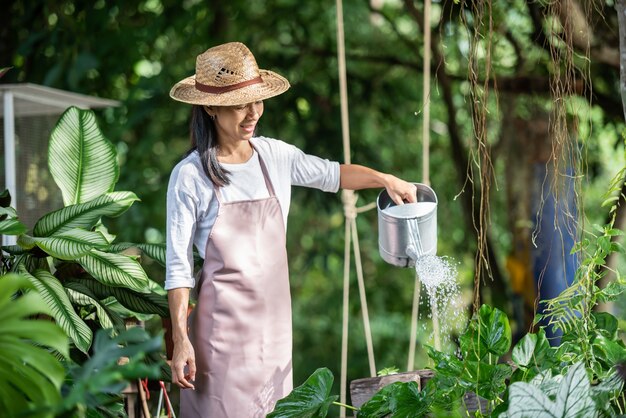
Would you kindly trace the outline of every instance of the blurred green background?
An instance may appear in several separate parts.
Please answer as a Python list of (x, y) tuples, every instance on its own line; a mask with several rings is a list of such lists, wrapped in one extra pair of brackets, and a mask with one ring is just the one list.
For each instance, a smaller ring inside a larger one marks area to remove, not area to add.
[[(533, 167), (547, 160), (556, 136), (550, 134), (551, 112), (557, 108), (550, 82), (560, 73), (575, 95), (567, 99), (568, 135), (576, 161), (582, 232), (594, 223), (604, 224), (607, 210), (599, 205), (611, 179), (624, 165), (624, 115), (619, 93), (618, 25), (612, 0), (571, 0), (568, 8), (554, 10), (548, 1), (493, 0), (491, 29), (479, 20), (471, 2), (433, 1), (431, 23), (435, 52), (432, 64), (430, 182), (439, 197), (438, 254), (453, 258), (458, 265), (462, 302), (459, 312), (470, 315), (477, 243), (470, 207), (479, 207), (480, 174), (489, 168), (481, 163), (474, 127), (470, 75), (473, 68), (481, 86), (485, 76), (491, 81), (486, 102), (487, 149), (493, 166), (489, 195), (490, 218), (486, 228), (493, 257), (490, 277), (482, 277), (482, 301), (503, 308), (512, 319), (514, 334), (527, 331), (532, 311), (532, 279), (528, 282), (529, 262), (521, 256), (532, 246), (533, 215), (528, 207)], [(121, 218), (107, 221), (107, 227), (123, 241), (163, 243), (166, 223), (165, 196), (170, 171), (189, 148), (188, 125), (191, 107), (171, 100), (167, 94), (174, 83), (194, 72), (195, 56), (212, 46), (229, 41), (241, 41), (251, 48), (261, 68), (271, 69), (287, 77), (293, 85), (287, 93), (267, 101), (259, 134), (284, 140), (314, 155), (343, 161), (335, 27), (335, 2), (291, 0), (242, 1), (242, 0), (9, 1), (0, 17), (0, 67), (13, 66), (1, 83), (34, 83), (120, 101), (121, 106), (97, 111), (102, 131), (115, 145), (122, 165), (118, 190), (133, 190), (142, 200)], [(423, 70), (422, 1), (378, 0), (344, 0), (344, 8), (352, 161), (417, 182), (422, 181), (422, 80)], [(294, 382), (299, 384), (318, 367), (328, 366), (339, 380), (344, 240), (344, 219), (340, 195), (295, 188), (287, 231), (294, 313)], [(385, 264), (378, 254), (377, 211), (371, 210), (357, 219), (377, 369), (394, 366), (404, 370), (408, 351), (414, 272)], [(352, 266), (348, 380), (369, 376), (360, 305)], [(423, 299), (416, 368), (428, 366), (421, 343), (431, 343), (428, 305)], [(379, 189), (360, 192), (359, 206), (376, 200)], [(163, 271), (153, 264), (145, 266), (155, 280), (163, 282)], [(563, 38), (569, 29), (576, 35), (572, 51), (564, 47)], [(471, 50), (474, 28), (483, 35)], [(523, 271), (511, 270), (512, 260), (519, 260)], [(513, 275), (525, 278), (520, 288)], [(612, 307), (623, 319), (623, 307)]]

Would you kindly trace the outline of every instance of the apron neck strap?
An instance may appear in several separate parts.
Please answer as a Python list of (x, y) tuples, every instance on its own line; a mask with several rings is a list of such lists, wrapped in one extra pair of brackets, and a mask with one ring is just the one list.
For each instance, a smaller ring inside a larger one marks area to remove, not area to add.
[[(275, 197), (275, 191), (271, 182), (267, 168), (263, 159), (255, 146), (254, 146), (250, 140), (250, 144), (255, 152), (257, 153), (262, 172), (264, 179), (265, 184), (269, 193), (270, 197)], [(222, 204), (222, 198), (221, 194), (220, 187), (215, 187), (214, 189), (219, 203)]]

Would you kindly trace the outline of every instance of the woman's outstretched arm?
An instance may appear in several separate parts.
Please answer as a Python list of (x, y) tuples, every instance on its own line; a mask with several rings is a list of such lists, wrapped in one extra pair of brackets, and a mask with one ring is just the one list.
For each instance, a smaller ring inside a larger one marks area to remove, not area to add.
[(340, 164), (340, 184), (341, 188), (352, 190), (357, 190), (369, 188), (379, 188), (384, 187), (393, 201), (397, 204), (402, 204), (405, 202), (412, 203), (416, 203), (416, 186), (413, 184), (400, 179), (390, 174), (382, 173), (367, 167), (361, 165), (351, 164)]

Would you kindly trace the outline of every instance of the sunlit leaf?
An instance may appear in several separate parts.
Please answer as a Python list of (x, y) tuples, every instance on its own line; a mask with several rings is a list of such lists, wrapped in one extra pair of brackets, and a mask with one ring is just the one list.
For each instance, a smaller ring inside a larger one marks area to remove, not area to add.
[(34, 243), (51, 256), (64, 260), (74, 260), (88, 253), (92, 248), (102, 249), (108, 246), (108, 242), (102, 234), (98, 232), (94, 232), (76, 228), (48, 237), (34, 237)]
[(76, 228), (80, 228), (88, 230), (95, 226), (102, 216), (106, 216), (113, 217), (118, 216), (130, 208), (135, 201), (139, 200), (135, 194), (131, 192), (112, 192), (98, 197), (88, 202), (65, 207), (47, 214), (37, 221), (32, 232), (36, 236), (43, 237), (61, 233)]
[(77, 260), (92, 277), (106, 285), (112, 286), (125, 287), (131, 290), (146, 293), (150, 291), (150, 281), (142, 267), (136, 260), (131, 257), (120, 254), (109, 253), (93, 249), (88, 253)]
[(52, 177), (61, 190), (65, 206), (73, 205), (90, 201), (108, 192), (112, 192), (119, 175), (115, 148), (102, 134), (97, 124), (94, 111), (70, 107), (61, 116), (51, 134), (48, 153), (48, 164)]
[(86, 353), (91, 344), (92, 338), (92, 331), (76, 313), (63, 286), (56, 277), (44, 270), (36, 270), (31, 274), (22, 268), (20, 271), (35, 287), (41, 295), (52, 316), (56, 322), (66, 333), (72, 340), (78, 349)]
[(595, 405), (590, 395), (591, 388), (583, 363), (578, 363), (571, 367), (567, 374), (558, 387), (554, 402), (539, 388), (531, 384), (523, 382), (516, 382), (511, 385), (509, 393), (509, 407), (507, 412), (509, 418), (529, 418), (582, 417), (595, 416)]

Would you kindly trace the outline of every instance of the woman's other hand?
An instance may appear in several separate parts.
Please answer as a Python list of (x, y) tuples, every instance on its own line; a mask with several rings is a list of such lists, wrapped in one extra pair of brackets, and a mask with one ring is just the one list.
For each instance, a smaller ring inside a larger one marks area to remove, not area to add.
[(195, 353), (187, 333), (187, 319), (189, 307), (189, 288), (176, 288), (168, 291), (168, 296), (170, 312), (172, 321), (172, 340), (174, 345), (171, 364), (172, 378), (172, 382), (183, 388), (195, 389), (193, 382), (196, 374)]
[[(195, 389), (193, 382), (195, 379), (196, 370), (195, 357), (195, 353), (189, 338), (184, 338), (179, 341), (175, 341), (174, 344), (173, 354), (171, 364), (172, 382), (184, 389), (185, 388)], [(185, 369), (187, 372), (185, 375)]]

